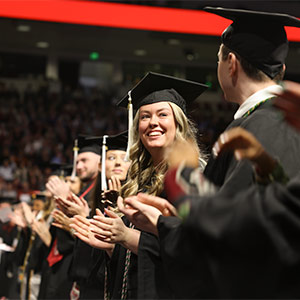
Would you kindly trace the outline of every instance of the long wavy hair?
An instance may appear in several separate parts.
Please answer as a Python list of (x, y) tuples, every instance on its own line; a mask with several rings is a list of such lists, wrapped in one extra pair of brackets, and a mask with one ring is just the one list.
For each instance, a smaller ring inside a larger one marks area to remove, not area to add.
[[(140, 110), (138, 110), (133, 121), (132, 132), (133, 130), (133, 144), (130, 150), (130, 158), (132, 162), (128, 172), (128, 180), (121, 190), (121, 197), (127, 197), (131, 195), (135, 195), (139, 192), (145, 192), (154, 195), (159, 195), (163, 190), (163, 180), (168, 167), (166, 161), (163, 161), (158, 165), (154, 167), (152, 158), (150, 154), (144, 146), (141, 141), (138, 128), (139, 122)], [(176, 124), (175, 140), (184, 140), (191, 139), (197, 146), (196, 128), (192, 121), (188, 119), (181, 109), (175, 104), (168, 102), (171, 107), (172, 108)], [(200, 151), (198, 146), (199, 157), (200, 159)]]

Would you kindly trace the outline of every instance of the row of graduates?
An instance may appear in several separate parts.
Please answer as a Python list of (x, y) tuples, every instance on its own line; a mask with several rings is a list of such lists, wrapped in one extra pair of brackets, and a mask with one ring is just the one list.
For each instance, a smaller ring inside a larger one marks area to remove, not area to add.
[[(300, 21), (290, 16), (238, 10), (211, 8), (207, 10), (229, 18), (235, 21), (224, 31), (218, 57), (218, 78), (226, 99), (240, 105), (234, 120), (217, 142), (206, 166), (204, 156), (196, 141), (196, 131), (187, 116), (186, 104), (199, 96), (205, 89), (204, 85), (160, 74), (148, 73), (122, 100), (120, 105), (132, 104), (135, 110), (133, 119), (129, 123), (130, 168), (123, 150), (121, 159), (112, 159), (115, 163), (112, 175), (107, 172), (105, 176), (108, 180), (108, 191), (104, 192), (106, 181), (97, 182), (98, 166), (101, 155), (92, 149), (100, 145), (99, 138), (87, 138), (75, 161), (77, 173), (84, 186), (77, 196), (71, 193), (64, 181), (56, 177), (49, 180), (46, 187), (52, 194), (59, 209), (56, 213), (47, 259), (49, 268), (46, 281), (42, 278), (40, 299), (70, 298), (89, 299), (95, 298), (116, 299), (241, 298), (300, 298), (299, 278), (299, 180), (297, 176), (300, 164), (300, 134), (284, 121), (279, 109), (285, 109), (286, 116), (292, 125), (297, 124), (297, 115), (291, 112), (299, 100), (299, 86), (289, 82), (285, 82), (285, 89), (276, 83), (284, 74), (285, 67), (284, 63), (288, 48), (284, 25), (299, 26)], [(102, 169), (100, 178), (104, 176), (104, 165), (109, 164), (109, 151), (102, 158)], [(127, 176), (121, 177), (121, 170), (127, 162), (129, 169)], [(89, 194), (95, 192), (94, 202), (89, 200)], [(133, 112), (129, 110), (130, 119)]]

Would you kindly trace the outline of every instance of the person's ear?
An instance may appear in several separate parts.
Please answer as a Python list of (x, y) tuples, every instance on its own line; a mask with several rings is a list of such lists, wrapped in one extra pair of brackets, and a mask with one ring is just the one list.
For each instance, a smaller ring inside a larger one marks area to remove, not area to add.
[(100, 161), (98, 164), (98, 171), (101, 172), (101, 166), (102, 166)]
[(237, 65), (238, 61), (236, 55), (234, 53), (230, 52), (228, 55), (229, 72), (229, 75), (232, 77), (236, 74), (237, 70)]

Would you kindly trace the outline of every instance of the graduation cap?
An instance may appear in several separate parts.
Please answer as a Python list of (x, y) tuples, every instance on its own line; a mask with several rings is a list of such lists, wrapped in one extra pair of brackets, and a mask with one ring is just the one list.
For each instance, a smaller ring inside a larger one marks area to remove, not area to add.
[(0, 197), (0, 203), (7, 203), (14, 204), (18, 202), (17, 198), (13, 196), (9, 195), (7, 195), (4, 193), (5, 194), (1, 194)]
[(44, 202), (46, 201), (46, 196), (44, 192), (40, 191), (34, 191), (31, 195), (32, 202), (34, 200), (40, 200)]
[(76, 175), (76, 163), (78, 154), (86, 152), (90, 152), (94, 153), (98, 155), (101, 153), (99, 144), (95, 143), (94, 141), (89, 139), (90, 137), (91, 136), (83, 135), (79, 135), (77, 139), (76, 138), (74, 142), (73, 153), (73, 169), (71, 174), (71, 178), (73, 181)]
[(72, 171), (72, 165), (70, 171), (70, 165), (57, 163), (50, 163), (49, 168), (50, 166), (51, 171), (51, 175), (55, 175), (59, 177), (64, 177), (69, 175)]
[(128, 94), (121, 99), (117, 105), (123, 107), (128, 107), (128, 130), (129, 134), (128, 139), (128, 145), (126, 158), (129, 159), (129, 151), (132, 144), (132, 134), (131, 130), (133, 121), (133, 110), (136, 112), (141, 106), (161, 102), (171, 102), (179, 106), (185, 115), (187, 113), (186, 108), (187, 104), (192, 102), (205, 91), (208, 87), (207, 85), (171, 76), (152, 72), (148, 72), (132, 89)]
[(209, 87), (207, 85), (175, 77), (157, 73), (152, 72), (148, 72), (133, 88), (127, 95), (122, 98), (117, 105), (123, 107), (128, 107), (129, 98), (131, 97), (132, 106), (135, 111), (139, 109), (143, 105), (155, 103), (165, 101), (174, 103), (180, 107), (186, 115), (186, 104), (192, 102)]
[(88, 140), (99, 145), (102, 145), (101, 164), (101, 186), (103, 190), (108, 188), (107, 187), (106, 178), (105, 165), (106, 155), (106, 151), (111, 150), (119, 150), (126, 151), (127, 144), (128, 132), (126, 131), (119, 134), (111, 136), (106, 135), (98, 137), (92, 137), (88, 138)]
[(90, 136), (83, 135), (79, 135), (78, 140), (78, 145), (77, 143), (78, 149), (78, 154), (86, 152), (92, 152), (96, 154), (100, 155), (101, 153), (99, 144), (98, 144), (90, 138)]
[(221, 42), (231, 50), (234, 51), (258, 69), (262, 71), (272, 79), (281, 71), (288, 52), (288, 43), (284, 26), (300, 27), (300, 20), (287, 14), (272, 13), (237, 9), (230, 9), (218, 7), (205, 7), (204, 10), (208, 12), (213, 13), (225, 18), (232, 20), (233, 22), (230, 26), (226, 28), (221, 37)]
[(63, 172), (63, 175), (64, 177), (71, 176), (73, 168), (73, 165), (71, 164), (66, 164), (61, 167), (61, 168)]

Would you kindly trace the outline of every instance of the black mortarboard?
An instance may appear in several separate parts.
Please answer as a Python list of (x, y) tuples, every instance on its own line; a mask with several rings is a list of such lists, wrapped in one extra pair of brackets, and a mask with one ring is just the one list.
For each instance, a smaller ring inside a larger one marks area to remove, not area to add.
[(116, 135), (110, 135), (112, 136), (107, 135), (101, 136), (91, 136), (86, 138), (88, 142), (94, 143), (100, 146), (104, 145), (102, 144), (106, 145), (106, 150), (126, 150), (128, 134), (128, 131), (124, 131)]
[(60, 177), (63, 176), (62, 171), (61, 169), (62, 165), (61, 163), (51, 163), (50, 162), (49, 167), (51, 170), (51, 175), (55, 175)]
[(101, 171), (101, 181), (102, 189), (107, 189), (106, 181), (105, 166), (106, 155), (106, 151), (111, 150), (121, 150), (126, 151), (127, 143), (127, 137), (128, 132), (126, 131), (119, 134), (111, 136), (106, 135), (98, 137), (89, 137), (88, 140), (99, 145), (101, 144), (102, 146), (102, 153), (101, 157), (102, 161), (101, 166), (102, 166)]
[(126, 151), (128, 138), (128, 131), (126, 131), (119, 134), (107, 137), (106, 142), (107, 150), (119, 150)]
[[(162, 74), (152, 72), (148, 72), (133, 88), (130, 92), (131, 94), (133, 108), (136, 112), (141, 106), (148, 104), (165, 101), (174, 103), (178, 105), (186, 115), (186, 103), (189, 103), (193, 101), (209, 87), (204, 84)], [(129, 99), (129, 95), (126, 95), (119, 101), (118, 106), (127, 107)]]
[(71, 176), (72, 172), (73, 166), (72, 164), (65, 164), (61, 166), (61, 171), (62, 169), (63, 175), (64, 177), (69, 176)]
[(40, 200), (44, 202), (45, 202), (47, 198), (46, 197), (45, 193), (41, 191), (34, 191), (31, 195), (31, 199), (34, 200)]
[(74, 142), (73, 153), (73, 169), (71, 175), (71, 179), (72, 177), (73, 181), (76, 175), (76, 162), (78, 154), (86, 152), (90, 152), (100, 155), (101, 152), (100, 145), (95, 142), (96, 141), (90, 140), (90, 136), (84, 135), (79, 135), (77, 139), (76, 138)]
[(1, 194), (0, 197), (0, 203), (5, 203), (16, 204), (14, 203), (18, 202), (16, 198), (16, 197), (9, 195)]
[(91, 139), (90, 140), (90, 136), (79, 135), (78, 140), (78, 144), (77, 144), (79, 149), (78, 151), (79, 155), (81, 153), (88, 152), (92, 152), (99, 155), (101, 154), (100, 147), (96, 142)]
[(208, 12), (213, 13), (225, 18), (232, 20), (233, 22), (230, 26), (226, 28), (221, 37), (221, 42), (231, 50), (234, 51), (258, 69), (262, 71), (272, 79), (281, 71), (288, 52), (288, 43), (284, 26), (300, 27), (300, 20), (287, 14), (271, 13), (257, 11), (253, 11), (237, 9), (230, 9), (218, 7), (205, 7), (204, 10)]
[(50, 163), (49, 168), (50, 166), (51, 171), (51, 175), (55, 175), (60, 177), (64, 177), (70, 175), (68, 174), (72, 172), (72, 165), (70, 171), (70, 165), (58, 163)]

